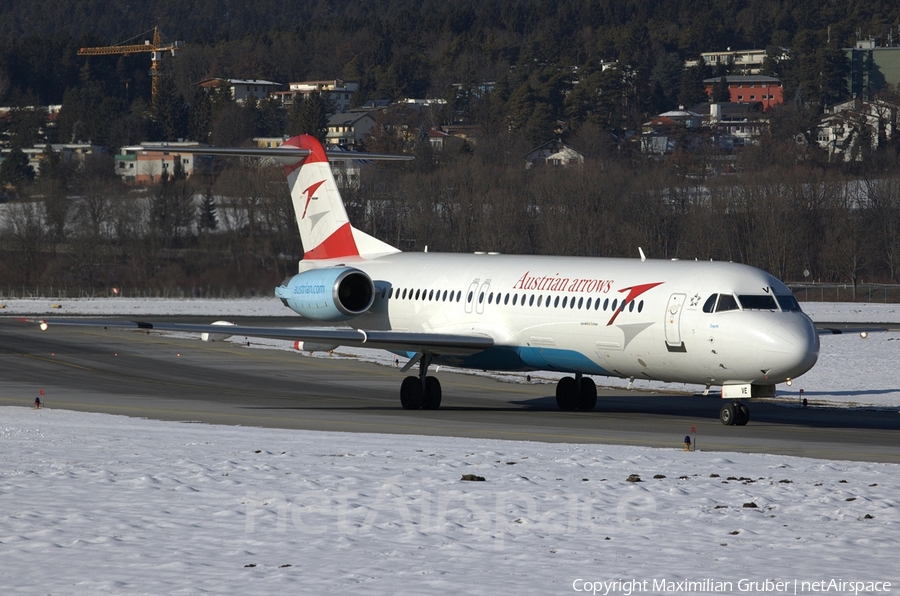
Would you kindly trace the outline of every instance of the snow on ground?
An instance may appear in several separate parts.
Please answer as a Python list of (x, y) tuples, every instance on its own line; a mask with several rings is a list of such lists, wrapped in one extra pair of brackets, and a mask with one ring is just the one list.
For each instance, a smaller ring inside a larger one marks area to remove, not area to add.
[[(563, 594), (583, 591), (622, 595), (637, 593), (896, 593), (900, 587), (900, 465), (836, 462), (782, 456), (714, 453), (629, 447), (280, 430), (164, 422), (58, 410), (3, 407), (0, 416), (0, 583), (3, 594), (395, 594)], [(485, 481), (462, 481), (470, 473)]]
[[(900, 333), (871, 333), (865, 341), (856, 334), (822, 336), (819, 361), (812, 370), (797, 380), (792, 387), (779, 386), (778, 399), (795, 402), (800, 400), (800, 388), (811, 403), (825, 405), (898, 408), (900, 402)], [(154, 299), (150, 298), (72, 299), (54, 301), (47, 299), (24, 299), (0, 300), (0, 314), (17, 315), (60, 316), (75, 315), (139, 317), (144, 316), (209, 316), (211, 320), (236, 316), (279, 317), (291, 316), (292, 312), (276, 299), (269, 297), (248, 299)], [(858, 303), (810, 303), (802, 303), (803, 310), (816, 321), (900, 323), (900, 304)], [(333, 355), (318, 353), (312, 357), (354, 358), (386, 365), (394, 364), (395, 355), (379, 350), (340, 347)], [(703, 386), (637, 380), (634, 388), (653, 391), (694, 392), (703, 390)], [(519, 383), (529, 382), (525, 373), (505, 373), (455, 370), (459, 372), (489, 376), (506, 382)], [(251, 339), (252, 348), (292, 349), (292, 342), (273, 340)], [(532, 382), (554, 383), (563, 375), (547, 372), (537, 372), (528, 374)], [(598, 385), (610, 387), (625, 387), (628, 380), (597, 377)], [(245, 338), (234, 338), (235, 342), (245, 343)], [(55, 303), (62, 308), (52, 308)]]

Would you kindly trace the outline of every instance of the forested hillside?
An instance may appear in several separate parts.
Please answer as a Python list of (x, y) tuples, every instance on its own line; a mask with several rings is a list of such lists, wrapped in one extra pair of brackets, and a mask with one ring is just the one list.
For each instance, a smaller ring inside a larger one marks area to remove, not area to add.
[[(497, 81), (502, 108), (522, 112), (509, 118), (545, 120), (532, 124), (539, 127), (564, 119), (574, 127), (589, 116), (615, 127), (635, 126), (643, 116), (678, 106), (683, 62), (705, 51), (776, 47), (788, 50), (793, 60), (769, 68), (785, 79), (786, 97), (824, 103), (840, 95), (841, 55), (834, 50), (853, 45), (857, 37), (899, 41), (900, 4), (885, 1), (809, 0), (645, 0), (561, 0), (554, 2), (535, 0), (306, 0), (302, 2), (213, 0), (191, 2), (103, 0), (38, 0), (0, 3), (0, 105), (61, 104), (68, 89), (82, 88), (90, 81), (101, 84), (105, 96), (122, 102), (105, 110), (126, 110), (137, 99), (149, 102), (148, 56), (85, 60), (74, 55), (79, 47), (120, 43), (158, 26), (172, 40), (183, 40), (186, 48), (177, 59), (168, 61), (179, 94), (190, 101), (193, 84), (207, 76), (266, 79), (281, 82), (342, 77), (362, 83), (358, 100), (456, 96), (452, 83), (470, 86), (483, 81)], [(599, 97), (583, 110), (564, 101), (572, 83), (581, 82), (583, 91), (597, 87), (600, 61), (617, 60), (633, 74), (624, 93), (630, 99), (625, 106), (605, 106)], [(497, 117), (495, 111), (471, 109), (469, 117)]]

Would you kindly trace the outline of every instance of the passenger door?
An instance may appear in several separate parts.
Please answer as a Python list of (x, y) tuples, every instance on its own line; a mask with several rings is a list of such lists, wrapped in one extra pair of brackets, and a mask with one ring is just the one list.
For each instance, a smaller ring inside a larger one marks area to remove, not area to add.
[(684, 351), (684, 348), (681, 336), (681, 318), (686, 296), (680, 293), (671, 295), (668, 301), (665, 314), (665, 326), (666, 344), (670, 351)]

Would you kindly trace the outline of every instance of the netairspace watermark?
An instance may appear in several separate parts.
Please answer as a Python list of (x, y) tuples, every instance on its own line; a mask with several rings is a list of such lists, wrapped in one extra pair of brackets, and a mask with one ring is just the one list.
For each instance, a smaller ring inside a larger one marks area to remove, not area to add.
[(555, 493), (537, 498), (521, 491), (461, 490), (444, 490), (433, 492), (419, 489), (407, 496), (396, 483), (384, 482), (374, 497), (343, 488), (304, 491), (291, 500), (277, 490), (248, 494), (245, 499), (245, 532), (272, 531), (287, 533), (289, 522), (294, 531), (310, 535), (334, 534), (363, 535), (382, 528), (400, 528), (406, 532), (444, 533), (448, 530), (487, 534), (493, 537), (496, 548), (502, 548), (505, 535), (536, 531), (551, 535), (573, 534), (579, 531), (602, 533), (624, 532), (634, 535), (648, 535), (652, 532), (657, 508), (655, 498), (644, 492), (631, 490), (616, 500), (587, 497), (583, 494)]
[(722, 594), (737, 593), (760, 594), (786, 594), (790, 595), (813, 594), (855, 595), (862, 594), (887, 594), (892, 592), (892, 583), (884, 581), (871, 581), (849, 580), (838, 578), (811, 580), (792, 579), (779, 581), (770, 579), (760, 580), (745, 579), (722, 581), (706, 578), (698, 580), (672, 580), (661, 578), (639, 580), (639, 579), (592, 581), (579, 578), (573, 581), (572, 588), (574, 592), (591, 594), (593, 596), (628, 596), (645, 593), (660, 594), (692, 594), (709, 593)]

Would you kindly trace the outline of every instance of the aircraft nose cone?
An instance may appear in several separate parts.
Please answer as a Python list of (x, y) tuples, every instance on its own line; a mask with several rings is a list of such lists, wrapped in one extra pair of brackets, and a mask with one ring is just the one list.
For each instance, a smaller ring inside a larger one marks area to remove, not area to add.
[(798, 314), (774, 327), (767, 333), (767, 339), (764, 349), (764, 354), (767, 364), (771, 366), (770, 377), (781, 380), (800, 376), (812, 368), (817, 361), (819, 349), (819, 338), (814, 326), (806, 316)]

